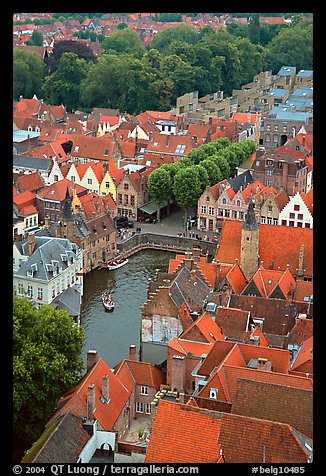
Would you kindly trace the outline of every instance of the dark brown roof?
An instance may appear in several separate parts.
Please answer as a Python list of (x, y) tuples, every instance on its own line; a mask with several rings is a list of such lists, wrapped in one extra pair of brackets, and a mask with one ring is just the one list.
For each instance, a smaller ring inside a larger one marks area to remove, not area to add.
[(90, 436), (83, 427), (81, 418), (69, 413), (67, 413), (56, 418), (52, 423), (43, 433), (27, 453), (22, 460), (23, 463), (76, 463), (79, 456), (86, 443), (89, 441)]
[(239, 378), (237, 381), (236, 389), (232, 405), (232, 413), (256, 418), (278, 422), (287, 423), (305, 435), (312, 438), (313, 434), (312, 428), (313, 424), (312, 412), (313, 406), (313, 390), (292, 387), (268, 382)]
[(251, 316), (254, 318), (259, 317), (264, 318), (263, 328), (262, 329), (264, 333), (267, 333), (280, 335), (285, 334), (292, 329), (295, 323), (296, 312), (297, 312), (295, 304), (282, 299), (274, 299), (252, 296), (244, 296), (232, 295), (229, 305), (231, 307), (251, 311)]

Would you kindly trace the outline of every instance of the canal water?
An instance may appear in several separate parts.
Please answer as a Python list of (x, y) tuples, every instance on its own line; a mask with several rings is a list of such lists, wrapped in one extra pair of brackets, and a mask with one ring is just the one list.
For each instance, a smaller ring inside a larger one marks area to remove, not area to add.
[[(82, 355), (82, 359), (86, 365), (86, 355), (88, 350), (97, 350), (100, 358), (101, 356), (111, 369), (124, 358), (128, 358), (130, 345), (135, 344), (137, 348), (137, 354), (139, 358), (140, 338), (140, 323), (141, 309), (147, 298), (148, 281), (156, 275), (156, 269), (167, 272), (170, 258), (175, 257), (175, 253), (148, 250), (140, 252), (129, 258), (129, 262), (121, 268), (111, 271), (104, 269), (93, 271), (84, 276), (84, 292), (81, 309), (81, 325), (85, 330), (85, 337)], [(113, 311), (106, 311), (101, 300), (102, 291), (110, 291), (116, 306)]]

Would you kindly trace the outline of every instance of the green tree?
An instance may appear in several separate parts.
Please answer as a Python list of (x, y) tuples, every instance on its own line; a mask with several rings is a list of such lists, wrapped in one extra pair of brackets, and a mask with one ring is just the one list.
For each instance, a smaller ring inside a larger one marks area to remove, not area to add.
[(206, 170), (208, 174), (209, 184), (211, 186), (216, 184), (222, 180), (222, 174), (220, 169), (214, 160), (207, 158), (200, 162), (200, 166), (204, 167)]
[(276, 74), (282, 65), (292, 66), (296, 66), (297, 70), (304, 69), (313, 69), (313, 26), (311, 21), (305, 21), (297, 24), (290, 28), (283, 28), (272, 40), (266, 47), (266, 64), (267, 68), (272, 70), (273, 74)]
[(259, 44), (260, 42), (260, 20), (259, 13), (252, 13), (250, 17), (249, 18), (248, 24), (249, 36), (250, 41), (255, 44)]
[(141, 58), (144, 54), (146, 50), (142, 43), (138, 33), (133, 29), (128, 27), (121, 30), (117, 30), (111, 35), (104, 40), (101, 45), (105, 53), (111, 52), (115, 52), (119, 54), (131, 54), (137, 58)]
[(195, 85), (195, 76), (194, 71), (191, 65), (183, 60), (178, 55), (174, 54), (172, 55), (164, 56), (161, 61), (160, 70), (163, 78), (170, 80), (174, 83), (174, 92), (172, 98), (173, 101), (175, 101), (177, 97), (185, 93), (193, 90)]
[(188, 223), (187, 222), (188, 211), (193, 208), (197, 207), (197, 202), (202, 192), (202, 186), (198, 171), (194, 165), (189, 167), (181, 168), (176, 174), (174, 178), (173, 191), (177, 203), (184, 211), (184, 224)]
[(43, 36), (38, 30), (34, 30), (32, 34), (31, 39), (26, 42), (27, 45), (38, 46), (43, 46)]
[(70, 315), (65, 311), (56, 309), (52, 306), (43, 305), (41, 309), (37, 309), (28, 298), (21, 298), (14, 294), (13, 301), (13, 411), (14, 435), (19, 441), (24, 440), (27, 446), (34, 442), (43, 431), (44, 425), (52, 414), (57, 401), (64, 392), (76, 384), (80, 377), (83, 369), (83, 363), (80, 356), (82, 350), (84, 333), (83, 329), (75, 325)]
[(174, 41), (179, 41), (184, 42), (188, 44), (194, 44), (198, 41), (197, 35), (193, 27), (189, 25), (179, 25), (175, 27), (170, 27), (163, 30), (156, 34), (151, 42), (150, 47), (156, 49), (161, 52), (169, 45)]
[(45, 66), (36, 52), (26, 51), (18, 48), (14, 48), (13, 53), (13, 98), (18, 99), (20, 95), (29, 98), (35, 94), (38, 95), (40, 94), (45, 75)]
[(61, 57), (58, 69), (50, 76), (46, 80), (43, 86), (43, 91), (48, 102), (52, 104), (59, 104), (63, 103), (67, 109), (71, 111), (79, 106), (80, 102), (80, 83), (86, 78), (88, 70), (88, 65), (85, 60), (81, 59), (75, 53), (64, 53)]
[(209, 175), (207, 170), (206, 167), (202, 166), (202, 161), (201, 163), (195, 166), (199, 174), (199, 178), (201, 186), (201, 193), (203, 192), (210, 183)]
[(172, 197), (172, 184), (171, 177), (168, 171), (162, 168), (158, 168), (151, 173), (148, 178), (148, 189), (151, 199), (157, 203), (157, 221), (160, 222), (160, 207), (165, 204), (169, 203)]

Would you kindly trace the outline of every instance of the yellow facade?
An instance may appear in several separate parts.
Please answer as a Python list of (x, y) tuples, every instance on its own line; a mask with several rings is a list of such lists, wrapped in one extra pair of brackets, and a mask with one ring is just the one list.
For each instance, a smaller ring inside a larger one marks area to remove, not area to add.
[(113, 180), (108, 171), (104, 174), (104, 175), (103, 179), (100, 185), (100, 196), (107, 195), (109, 192), (115, 201), (116, 201), (117, 197), (117, 193), (115, 184)]

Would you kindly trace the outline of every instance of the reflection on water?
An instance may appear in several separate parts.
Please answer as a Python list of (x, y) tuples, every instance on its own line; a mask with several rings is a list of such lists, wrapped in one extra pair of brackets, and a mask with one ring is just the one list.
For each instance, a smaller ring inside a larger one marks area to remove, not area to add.
[[(141, 308), (147, 298), (147, 292), (148, 280), (155, 276), (157, 268), (163, 271), (167, 271), (170, 258), (175, 257), (173, 253), (150, 250), (140, 252), (129, 258), (129, 262), (121, 268), (113, 271), (103, 269), (93, 271), (84, 277), (84, 292), (81, 310), (81, 324), (85, 331), (85, 338), (82, 356), (85, 364), (86, 352), (91, 349), (97, 350), (99, 354), (111, 368), (123, 359), (128, 357), (130, 344), (135, 344), (139, 353), (140, 335), (140, 322)], [(114, 311), (106, 311), (101, 301), (101, 293), (106, 290), (111, 292), (115, 305)]]

